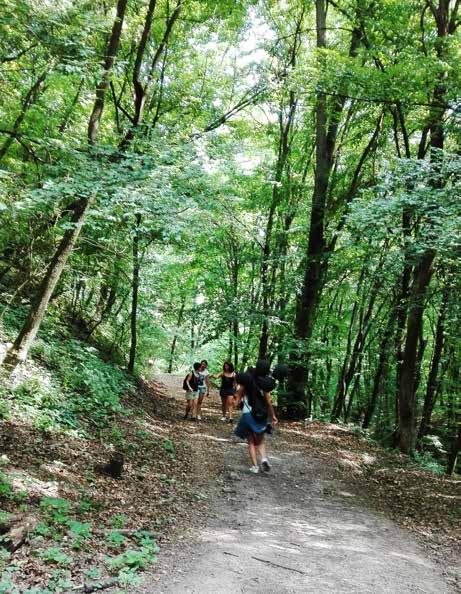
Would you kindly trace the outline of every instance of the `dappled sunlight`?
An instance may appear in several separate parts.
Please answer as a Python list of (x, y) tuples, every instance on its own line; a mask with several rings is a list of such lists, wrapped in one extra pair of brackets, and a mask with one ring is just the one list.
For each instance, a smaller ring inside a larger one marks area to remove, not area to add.
[(12, 468), (8, 474), (12, 485), (15, 490), (25, 492), (29, 498), (31, 496), (36, 497), (58, 497), (59, 493), (59, 483), (56, 481), (44, 481), (32, 475), (18, 469)]
[(168, 433), (172, 430), (170, 426), (163, 427), (161, 423), (155, 422), (148, 418), (138, 421), (138, 426), (147, 431), (154, 437), (158, 437), (162, 434)]
[(77, 485), (81, 485), (83, 480), (81, 476), (75, 474), (75, 470), (72, 469), (67, 465), (60, 461), (55, 460), (55, 461), (48, 463), (42, 464), (40, 468), (45, 471), (49, 474), (56, 477), (69, 483), (74, 483)]

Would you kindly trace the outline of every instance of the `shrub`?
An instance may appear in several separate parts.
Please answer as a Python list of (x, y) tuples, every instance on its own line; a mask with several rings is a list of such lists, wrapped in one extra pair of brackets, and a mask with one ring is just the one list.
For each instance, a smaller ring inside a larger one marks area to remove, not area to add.
[(432, 472), (438, 475), (443, 475), (445, 472), (445, 467), (440, 464), (433, 458), (432, 454), (428, 452), (422, 453), (422, 454), (416, 451), (412, 454), (414, 459), (422, 469), (427, 471)]

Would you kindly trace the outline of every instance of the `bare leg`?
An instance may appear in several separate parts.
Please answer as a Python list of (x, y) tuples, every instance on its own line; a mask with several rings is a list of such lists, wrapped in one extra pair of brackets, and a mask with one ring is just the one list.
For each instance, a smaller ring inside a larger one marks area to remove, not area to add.
[(265, 443), (264, 438), (262, 438), (259, 444), (256, 445), (257, 454), (259, 455), (259, 460), (264, 459), (267, 457), (266, 452), (266, 447)]
[(197, 399), (198, 398), (193, 398), (195, 399), (191, 400), (191, 417), (192, 419), (196, 418)]
[(199, 394), (197, 402), (197, 409), (196, 411), (197, 415), (201, 415), (201, 406), (204, 398), (204, 394)]
[(251, 462), (253, 466), (257, 466), (257, 457), (256, 453), (255, 436), (253, 433), (250, 433), (248, 437), (248, 451)]
[(221, 400), (222, 416), (225, 417), (226, 415), (226, 398), (221, 396)]
[(232, 419), (233, 413), (234, 396), (228, 396), (226, 400), (226, 416), (230, 419)]

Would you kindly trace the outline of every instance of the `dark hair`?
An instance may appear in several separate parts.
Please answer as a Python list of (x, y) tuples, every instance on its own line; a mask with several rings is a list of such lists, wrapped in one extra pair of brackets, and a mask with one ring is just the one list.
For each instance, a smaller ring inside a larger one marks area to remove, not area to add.
[(269, 374), (270, 372), (270, 363), (267, 361), (263, 359), (258, 359), (258, 360), (254, 369), (254, 375), (258, 377), (265, 376)]
[(282, 364), (279, 364), (274, 367), (272, 374), (273, 378), (279, 381), (283, 380), (288, 377), (289, 373), (289, 369), (286, 365)]
[(261, 390), (264, 392), (270, 392), (274, 389), (276, 384), (274, 379), (269, 375), (270, 369), (270, 365), (266, 360), (260, 359), (257, 362), (255, 367), (249, 367), (246, 372), (237, 374), (236, 379), (239, 384), (243, 385), (250, 400), (257, 390)]
[(200, 369), (201, 363), (197, 362), (196, 361), (193, 365), (193, 369), (196, 371), (198, 371)]
[(226, 369), (226, 365), (228, 369), (227, 370), (229, 372), (231, 373), (234, 372), (234, 366), (231, 362), (225, 361), (223, 365), (223, 373), (224, 371), (225, 373)]
[(201, 360), (200, 364), (204, 364), (203, 363), (207, 366), (208, 364), (207, 360)]

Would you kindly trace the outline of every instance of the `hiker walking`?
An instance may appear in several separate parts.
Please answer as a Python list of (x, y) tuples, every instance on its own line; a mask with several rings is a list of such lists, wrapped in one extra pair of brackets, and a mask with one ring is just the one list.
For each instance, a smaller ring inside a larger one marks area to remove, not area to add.
[(204, 397), (209, 395), (210, 384), (209, 383), (209, 372), (207, 368), (208, 364), (207, 360), (202, 360), (198, 372), (199, 376), (198, 385), (197, 413), (197, 420), (199, 421), (202, 419), (201, 414), (201, 407)]
[(242, 415), (234, 432), (239, 438), (247, 440), (249, 457), (251, 462), (250, 473), (259, 473), (258, 460), (263, 471), (269, 471), (271, 467), (267, 457), (264, 439), (265, 433), (271, 431), (269, 419), (274, 426), (278, 421), (272, 404), (271, 393), (275, 386), (275, 380), (269, 376), (270, 365), (266, 360), (258, 360), (255, 368), (251, 368), (244, 373), (238, 373), (236, 379), (238, 386), (236, 394), (237, 405), (242, 405)]
[(233, 409), (237, 385), (236, 379), (236, 375), (233, 364), (228, 361), (224, 362), (222, 372), (209, 376), (217, 379), (221, 379), (220, 394), (221, 399), (222, 415), (221, 421), (229, 423), (233, 423)]
[(196, 410), (198, 394), (199, 376), (200, 363), (197, 362), (193, 364), (193, 368), (186, 376), (183, 382), (183, 389), (185, 390), (186, 404), (184, 419), (187, 419), (191, 412), (191, 420), (196, 420)]

